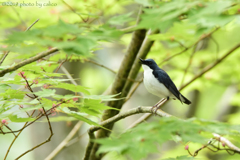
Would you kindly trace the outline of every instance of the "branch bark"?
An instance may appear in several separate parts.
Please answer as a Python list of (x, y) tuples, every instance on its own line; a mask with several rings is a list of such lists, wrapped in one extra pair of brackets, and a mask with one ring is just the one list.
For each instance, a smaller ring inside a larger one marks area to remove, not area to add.
[(36, 61), (42, 58), (58, 51), (60, 51), (56, 48), (52, 48), (52, 49), (42, 52), (33, 57), (23, 61), (15, 65), (0, 71), (0, 77), (4, 76), (5, 74), (16, 70), (26, 65)]
[[(181, 87), (180, 88), (179, 90), (181, 91), (183, 89), (199, 78), (206, 73), (215, 67), (232, 53), (240, 47), (240, 43), (238, 44), (231, 49), (223, 56), (215, 62), (212, 64), (206, 67), (201, 71), (203, 72), (201, 72), (194, 77), (188, 82)], [(141, 123), (146, 120), (152, 116), (152, 114), (144, 114), (143, 116), (139, 118), (135, 123), (134, 121), (134, 126)]]
[[(122, 92), (123, 89), (128, 77), (130, 71), (132, 67), (133, 63), (142, 44), (144, 40), (146, 34), (146, 30), (144, 29), (140, 29), (142, 30), (138, 30), (133, 33), (133, 36), (130, 44), (122, 62), (119, 70), (115, 78), (115, 80), (112, 87), (110, 95), (111, 94), (116, 94)], [(110, 118), (119, 113), (119, 111), (113, 110), (107, 110), (103, 113), (102, 120), (103, 121)], [(109, 131), (104, 130), (100, 129), (97, 134), (97, 138), (99, 138), (108, 137), (110, 133)], [(96, 160), (101, 159), (101, 154), (99, 157), (95, 157), (95, 154), (99, 147), (98, 143), (97, 145), (96, 143), (95, 146), (92, 150), (91, 156), (92, 158), (90, 159)], [(111, 101), (107, 103), (107, 105), (116, 108), (120, 106), (117, 106), (118, 101)], [(108, 128), (110, 130), (112, 129), (113, 125), (112, 123), (105, 127)], [(117, 97), (120, 98), (121, 96)]]
[[(152, 107), (143, 107), (139, 106), (141, 107), (134, 108), (127, 111), (114, 116), (114, 117), (109, 118), (109, 119), (104, 121), (99, 124), (101, 126), (94, 126), (89, 129), (88, 132), (90, 140), (89, 141), (85, 155), (86, 156), (82, 159), (84, 160), (88, 160), (91, 158), (90, 155), (92, 149), (94, 144), (93, 141), (96, 137), (95, 138), (94, 132), (100, 129), (102, 129), (102, 127), (105, 127), (112, 123), (114, 123), (129, 116), (141, 113), (152, 113)], [(215, 139), (220, 142), (227, 146), (233, 151), (237, 153), (240, 153), (240, 148), (239, 148), (233, 144), (227, 139), (215, 133), (212, 133)], [(170, 117), (173, 115), (168, 114), (160, 109), (156, 111), (156, 115), (160, 116), (161, 117)], [(204, 148), (201, 147), (198, 151), (199, 151)], [(196, 155), (195, 152), (194, 155)]]
[[(99, 126), (95, 126), (91, 127), (88, 131), (89, 137), (89, 141), (85, 154), (84, 160), (88, 160), (92, 158), (90, 155), (92, 148), (93, 150), (94, 144), (92, 140), (96, 138), (94, 135), (94, 132), (100, 129), (101, 130), (102, 130), (100, 126), (104, 127), (106, 127), (110, 125), (108, 124), (112, 124), (116, 122), (129, 116), (141, 113), (152, 113), (152, 108), (151, 106), (147, 107), (143, 107), (139, 106), (141, 107), (134, 108), (122, 113), (120, 113), (117, 115), (106, 120), (101, 122), (99, 125)], [(158, 111), (157, 109), (156, 115), (160, 116), (161, 117), (168, 117), (172, 116), (170, 115), (159, 109)]]

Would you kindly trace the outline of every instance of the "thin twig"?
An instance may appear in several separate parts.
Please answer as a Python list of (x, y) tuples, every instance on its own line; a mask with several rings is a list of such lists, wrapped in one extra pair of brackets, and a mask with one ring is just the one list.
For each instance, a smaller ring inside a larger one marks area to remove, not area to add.
[(63, 65), (61, 68), (61, 69), (65, 74), (72, 84), (77, 85), (78, 85), (71, 75)]
[(21, 17), (19, 13), (15, 8), (16, 7), (12, 6), (11, 7), (16, 14), (20, 20), (21, 22), (24, 26), (25, 27), (27, 28), (27, 25)]
[[(91, 60), (87, 59), (86, 59), (83, 61), (91, 63), (106, 69), (110, 71), (115, 74), (117, 74), (117, 72), (103, 65)], [(128, 81), (136, 82), (140, 82), (133, 79), (129, 78), (124, 78), (120, 77), (120, 78), (130, 80)]]
[(83, 123), (83, 121), (79, 121), (74, 127), (71, 131), (61, 143), (44, 159), (46, 160), (50, 160), (54, 158), (65, 146), (66, 148), (66, 146), (68, 143), (78, 131), (82, 125)]
[(38, 19), (26, 29), (25, 32), (31, 29), (33, 25), (34, 25), (40, 20)]
[(196, 52), (196, 48), (195, 46), (191, 54), (186, 68), (185, 68), (182, 80), (180, 86), (182, 86), (184, 82), (186, 74), (187, 74), (188, 70), (192, 63), (192, 60)]
[(140, 78), (142, 79), (138, 81), (133, 88), (129, 93), (126, 99), (125, 98), (125, 102), (129, 100), (135, 92), (139, 86), (143, 81), (143, 78)]
[(161, 65), (165, 62), (170, 60), (175, 57), (185, 52), (189, 49), (196, 45), (198, 43), (202, 40), (205, 39), (205, 38), (210, 36), (220, 28), (218, 27), (216, 28), (211, 32), (202, 36), (193, 44), (188, 47), (185, 47), (185, 49), (181, 51), (180, 52), (173, 55), (163, 60), (159, 65)]
[(215, 67), (219, 64), (225, 59), (232, 53), (240, 47), (240, 43), (238, 44), (231, 49), (219, 59), (217, 61), (210, 65), (206, 67), (198, 74), (187, 83), (183, 85), (180, 89), (183, 89), (184, 88), (200, 77), (204, 74), (209, 71)]
[(208, 37), (216, 44), (216, 59), (218, 59), (219, 47), (219, 46), (218, 42), (214, 39), (212, 35)]
[(28, 150), (22, 154), (18, 157), (15, 159), (19, 159), (20, 158), (29, 152), (37, 148), (46, 143), (50, 141), (52, 136), (53, 136), (53, 133), (50, 121), (47, 113), (44, 107), (43, 106), (43, 105), (37, 95), (35, 95), (28, 81), (25, 76), (24, 76), (22, 72), (20, 72), (21, 76), (25, 80), (27, 87), (32, 93), (35, 99), (36, 98), (42, 106), (43, 111), (45, 116), (46, 116), (47, 120), (49, 126), (50, 134), (47, 140), (36, 146)]
[(117, 73), (117, 72), (103, 65), (89, 59), (86, 59), (83, 61), (91, 63), (106, 69), (115, 74)]
[(12, 134), (16, 137), (15, 133), (13, 132), (11, 128), (6, 125), (4, 125), (6, 128), (10, 130)]
[(62, 61), (56, 70), (55, 73), (57, 73), (59, 69), (60, 69), (64, 62), (65, 63), (68, 59), (68, 57), (66, 57), (66, 59)]
[[(8, 149), (5, 155), (4, 160), (6, 160), (7, 157), (9, 152), (10, 152), (10, 150), (13, 144), (16, 140), (23, 130), (21, 130), (14, 138), (9, 147), (8, 148)], [(26, 122), (23, 127), (24, 128), (27, 124), (27, 122)]]
[[(64, 148), (77, 132), (82, 125), (84, 123), (81, 121), (79, 121), (73, 128), (71, 131), (63, 141), (51, 152), (47, 158), (45, 158), (45, 160), (49, 160), (53, 158)], [(67, 77), (71, 82), (72, 84), (77, 85), (76, 81), (73, 78), (66, 68), (63, 66), (61, 66), (61, 70), (64, 72)]]
[(82, 16), (75, 11), (70, 5), (63, 0), (62, 1), (71, 11), (79, 16), (81, 20), (85, 23), (89, 20), (89, 17), (85, 20)]

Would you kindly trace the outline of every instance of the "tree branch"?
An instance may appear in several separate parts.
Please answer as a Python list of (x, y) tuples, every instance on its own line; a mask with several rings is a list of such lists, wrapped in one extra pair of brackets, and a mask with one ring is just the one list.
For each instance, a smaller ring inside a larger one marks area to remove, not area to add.
[(226, 146), (227, 146), (232, 150), (236, 152), (240, 153), (240, 148), (239, 148), (233, 144), (227, 139), (215, 133), (213, 133), (214, 139), (215, 139), (220, 142)]
[(231, 49), (219, 59), (217, 61), (210, 65), (206, 67), (198, 74), (187, 83), (183, 85), (180, 89), (180, 90), (184, 88), (197, 79), (207, 72), (214, 68), (215, 67), (219, 64), (225, 59), (232, 53), (240, 47), (240, 43), (238, 44)]
[(160, 64), (161, 66), (164, 62), (168, 61), (173, 58), (185, 52), (197, 44), (202, 40), (205, 39), (205, 38), (210, 36), (220, 28), (218, 27), (216, 28), (211, 32), (202, 36), (193, 44), (188, 47), (186, 47), (184, 46), (185, 49), (181, 51), (180, 52), (173, 55), (163, 60)]
[(51, 49), (40, 53), (33, 57), (23, 61), (15, 65), (0, 71), (0, 77), (4, 76), (7, 73), (17, 70), (17, 69), (22, 67), (33, 62), (37, 61), (37, 60), (49, 55), (58, 51), (60, 51), (56, 48), (51, 48)]
[[(96, 138), (94, 134), (94, 132), (100, 129), (102, 129), (102, 127), (105, 127), (112, 123), (114, 123), (129, 116), (141, 113), (152, 113), (152, 107), (145, 107), (139, 106), (141, 107), (134, 108), (127, 111), (114, 116), (100, 123), (99, 126), (95, 126), (91, 127), (88, 131), (89, 137), (89, 141), (85, 154), (85, 158), (84, 156), (83, 160), (89, 160), (91, 151), (94, 146), (93, 140)], [(215, 133), (213, 133), (214, 139), (224, 144), (224, 145), (229, 147), (230, 149), (231, 150), (235, 152), (240, 153), (240, 148), (239, 148), (233, 144), (227, 139)], [(158, 109), (155, 114), (161, 117), (170, 117), (173, 116), (165, 112), (160, 109)], [(207, 147), (210, 143), (208, 143), (208, 144), (203, 147), (202, 147), (199, 149), (197, 151), (198, 152), (203, 149)], [(195, 154), (196, 150), (194, 153), (195, 157), (197, 153), (196, 152)], [(226, 148), (225, 150), (227, 150)]]
[[(142, 44), (145, 37), (146, 31), (145, 29), (141, 30), (138, 30), (133, 33), (133, 36), (130, 44), (122, 62), (120, 66), (120, 68), (117, 74), (111, 90), (111, 93), (109, 94), (116, 94), (122, 92), (122, 88), (123, 89), (128, 77), (130, 71), (132, 67), (133, 63)], [(118, 114), (119, 111), (115, 110), (105, 110), (102, 117), (102, 121), (106, 120), (115, 115)], [(110, 133), (108, 132), (110, 131), (103, 130), (99, 130), (99, 131), (97, 134), (97, 138), (99, 138), (108, 137)], [(109, 106), (116, 108), (118, 102), (116, 101), (111, 101), (106, 104)], [(94, 156), (98, 148), (98, 144), (95, 145), (97, 145), (92, 152), (93, 159), (101, 159)], [(107, 128), (111, 130), (113, 126), (113, 124), (110, 124), (110, 125), (105, 128)], [(121, 96), (117, 97), (120, 98)]]
[[(215, 62), (212, 64), (204, 68), (201, 73), (198, 74), (194, 77), (188, 82), (181, 87), (180, 87), (179, 91), (180, 91), (189, 85), (196, 80), (209, 71), (219, 64), (232, 53), (237, 49), (240, 47), (240, 43), (238, 44), (231, 49), (223, 56)], [(135, 124), (140, 124), (142, 122), (146, 120), (152, 116), (152, 114), (146, 114), (144, 115), (134, 122), (134, 124), (137, 123)], [(142, 82), (140, 82), (136, 85), (138, 85)]]
[[(90, 154), (93, 147), (94, 142), (93, 144), (92, 140), (95, 139), (94, 132), (100, 129), (102, 129), (102, 127), (105, 127), (118, 121), (132, 115), (143, 113), (152, 113), (152, 108), (151, 106), (147, 107), (143, 107), (139, 106), (141, 107), (134, 108), (122, 113), (120, 113), (106, 120), (101, 122), (99, 125), (100, 126), (95, 126), (91, 127), (88, 131), (89, 137), (90, 138), (89, 141), (85, 154), (84, 160), (89, 160), (90, 158)], [(172, 116), (170, 115), (159, 109), (158, 111), (157, 109), (156, 115), (160, 116), (161, 117), (168, 117)]]
[[(145, 59), (145, 58), (149, 52), (151, 48), (154, 43), (154, 41), (146, 37), (143, 43), (135, 60), (132, 68), (129, 74), (128, 78), (130, 79), (134, 79), (136, 78), (139, 71), (141, 67), (141, 63), (139, 62), (139, 58)], [(126, 97), (128, 94), (132, 86), (133, 82), (129, 81), (127, 81), (122, 91), (121, 97)], [(127, 100), (121, 99), (123, 100), (119, 100), (117, 106), (119, 107), (123, 105), (126, 101)], [(159, 32), (159, 30), (154, 30), (149, 33), (149, 35), (158, 34)]]
[(74, 127), (71, 131), (61, 143), (44, 159), (46, 160), (50, 160), (54, 158), (68, 143), (78, 131), (82, 125), (83, 123), (83, 121), (79, 121)]

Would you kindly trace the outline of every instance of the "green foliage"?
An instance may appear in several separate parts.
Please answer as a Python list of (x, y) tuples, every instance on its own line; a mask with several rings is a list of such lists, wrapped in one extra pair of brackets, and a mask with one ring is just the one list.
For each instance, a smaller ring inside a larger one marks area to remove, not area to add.
[[(204, 144), (206, 144), (211, 137), (212, 137), (211, 133), (216, 133), (222, 135), (235, 135), (240, 136), (240, 126), (231, 125), (223, 123), (216, 122), (197, 119), (194, 118), (186, 120), (182, 120), (172, 117), (162, 117), (158, 122), (144, 123), (139, 125), (135, 128), (131, 130), (116, 137), (94, 140), (99, 143), (102, 144), (98, 152), (99, 153), (103, 153), (113, 151), (115, 151), (119, 153), (130, 157), (135, 160), (139, 160), (151, 153), (159, 152), (157, 146), (162, 144), (167, 141), (172, 140), (177, 142), (181, 142), (185, 143), (189, 141)], [(177, 157), (180, 159), (183, 157)]]
[[(53, 47), (57, 47), (60, 51), (37, 61), (26, 65), (0, 78), (0, 120), (6, 119), (9, 123), (13, 122), (18, 123), (34, 121), (36, 117), (28, 117), (27, 113), (35, 112), (40, 115), (44, 106), (46, 113), (62, 112), (61, 116), (53, 117), (49, 115), (51, 122), (80, 120), (89, 124), (98, 126), (98, 120), (105, 109), (113, 109), (103, 102), (119, 100), (118, 95), (95, 95), (90, 92), (92, 88), (99, 90), (107, 88), (85, 64), (85, 59), (93, 58), (97, 61), (103, 57), (106, 60), (102, 63), (112, 62), (111, 56), (118, 56), (115, 51), (104, 49), (116, 46), (120, 43), (123, 50), (129, 45), (131, 33), (137, 29), (160, 29), (160, 34), (152, 35), (147, 37), (155, 41), (147, 57), (155, 59), (169, 74), (178, 87), (187, 82), (199, 73), (207, 66), (212, 64), (225, 54), (232, 47), (240, 42), (239, 32), (240, 28), (239, 18), (240, 6), (238, 0), (220, 0), (216, 1), (208, 0), (201, 1), (185, 0), (165, 0), (161, 1), (149, 0), (117, 1), (113, 0), (89, 1), (73, 1), (67, 3), (76, 11), (72, 12), (63, 2), (58, 1), (58, 7), (32, 8), (6, 7), (0, 6), (1, 21), (1, 30), (0, 51), (3, 56), (7, 51), (11, 52), (1, 66), (0, 70), (9, 68), (19, 63)], [(98, 153), (119, 153), (121, 158), (128, 156), (135, 160), (144, 158), (151, 153), (159, 152), (157, 147), (167, 141), (184, 142), (189, 141), (204, 144), (212, 137), (212, 133), (229, 136), (230, 139), (236, 142), (239, 138), (239, 126), (233, 126), (228, 124), (198, 119), (181, 120), (172, 118), (162, 118), (161, 121), (142, 124), (132, 130), (115, 137), (97, 140), (102, 145)], [(236, 90), (240, 89), (239, 61), (240, 57), (240, 51), (237, 50), (217, 67), (203, 76), (186, 88), (185, 93), (195, 89), (201, 92), (200, 98), (195, 116), (211, 119), (216, 116), (216, 112), (221, 110), (219, 103), (224, 93), (229, 86), (234, 86)], [(74, 70), (81, 70), (81, 75), (74, 80), (90, 81), (88, 88), (82, 85), (73, 85), (64, 73), (57, 73), (64, 61), (71, 62), (83, 62), (81, 67)], [(239, 112), (227, 116), (226, 120), (233, 124), (239, 124)], [(239, 107), (239, 92), (231, 98), (231, 105)], [(186, 108), (174, 106), (175, 115), (185, 115)], [(40, 19), (30, 30), (23, 32), (27, 27), (38, 18)], [(170, 159), (183, 160), (193, 159), (193, 157), (180, 156)], [(135, 17), (139, 11), (139, 5), (142, 6), (143, 11), (139, 18)], [(107, 58), (97, 54), (111, 52)], [(103, 78), (112, 83), (111, 76), (103, 76)], [(41, 118), (37, 122), (47, 122), (46, 119)], [(94, 67), (95, 72), (103, 73)], [(211, 33), (206, 39), (201, 38)], [(68, 91), (62, 95), (61, 90)], [(24, 73), (25, 78), (18, 74)], [(28, 89), (29, 84), (33, 92)], [(86, 80), (87, 75), (91, 81)], [(39, 98), (34, 98), (35, 94)], [(96, 83), (100, 84), (93, 87)]]
[(216, 26), (223, 26), (236, 18), (237, 17), (227, 13), (231, 8), (233, 1), (218, 1), (214, 2), (202, 1), (196, 1), (182, 0), (180, 1), (174, 0), (169, 2), (161, 1), (151, 1), (149, 4), (145, 1), (136, 1), (146, 6), (151, 6), (155, 8), (148, 8), (144, 9), (144, 13), (142, 16), (142, 20), (139, 25), (139, 27), (146, 28), (150, 28), (154, 29), (159, 28), (164, 31), (172, 26), (176, 22), (180, 23), (182, 21), (186, 21), (190, 24), (194, 24), (194, 25), (198, 26), (198, 30), (201, 32), (204, 30), (208, 30)]
[(186, 156), (179, 156), (175, 158), (167, 158), (162, 160), (192, 160), (197, 159), (197, 158)]

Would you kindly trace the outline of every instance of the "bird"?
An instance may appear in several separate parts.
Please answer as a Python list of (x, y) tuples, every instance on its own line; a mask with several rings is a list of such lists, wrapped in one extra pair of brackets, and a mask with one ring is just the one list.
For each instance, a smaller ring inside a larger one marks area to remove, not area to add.
[[(170, 98), (177, 99), (182, 103), (184, 103), (188, 105), (191, 104), (191, 101), (190, 101), (180, 93), (176, 86), (171, 79), (167, 73), (159, 67), (153, 59), (146, 59), (144, 60), (140, 58), (141, 63), (144, 71), (144, 79), (143, 79), (145, 87), (148, 91), (149, 92), (152, 94), (162, 98), (166, 98), (168, 101)], [(152, 107), (157, 107), (156, 112), (158, 108), (158, 105), (161, 101)]]

